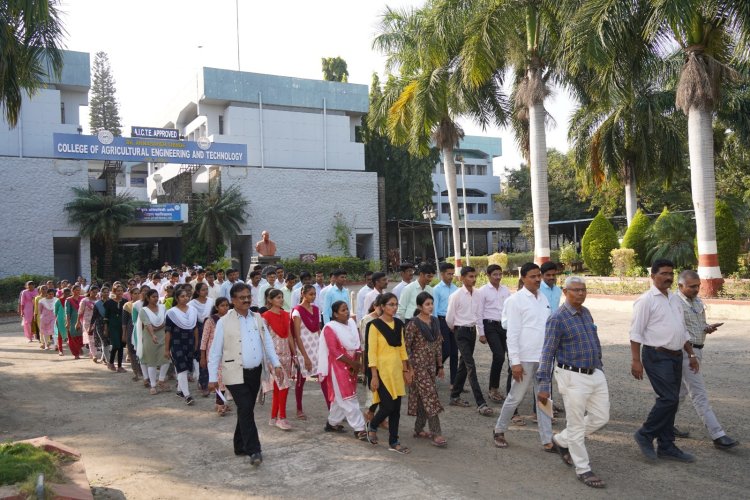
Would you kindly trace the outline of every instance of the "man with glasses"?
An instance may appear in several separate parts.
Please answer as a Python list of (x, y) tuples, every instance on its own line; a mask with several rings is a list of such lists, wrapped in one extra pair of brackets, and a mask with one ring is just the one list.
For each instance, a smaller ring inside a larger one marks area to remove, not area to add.
[(552, 437), (556, 447), (566, 465), (574, 465), (577, 476), (585, 485), (596, 488), (603, 488), (606, 484), (592, 472), (583, 439), (608, 423), (610, 406), (607, 382), (602, 369), (602, 354), (597, 328), (589, 311), (583, 304), (587, 294), (585, 280), (578, 276), (570, 276), (565, 281), (563, 292), (566, 301), (546, 321), (544, 345), (537, 377), (539, 388), (537, 399), (541, 405), (546, 405), (551, 393), (551, 379), (553, 371), (566, 408), (566, 428)]
[(218, 321), (208, 358), (209, 382), (209, 391), (215, 391), (217, 387), (219, 365), (221, 368), (223, 381), (233, 398), (237, 407), (237, 422), (233, 438), (235, 455), (249, 455), (251, 465), (257, 466), (262, 463), (261, 447), (254, 418), (254, 408), (261, 382), (269, 380), (270, 374), (266, 371), (269, 365), (273, 365), (276, 378), (281, 383), (284, 375), (270, 335), (267, 326), (259, 314), (250, 311), (252, 298), (249, 286), (239, 281), (230, 288), (230, 295), (234, 308)]

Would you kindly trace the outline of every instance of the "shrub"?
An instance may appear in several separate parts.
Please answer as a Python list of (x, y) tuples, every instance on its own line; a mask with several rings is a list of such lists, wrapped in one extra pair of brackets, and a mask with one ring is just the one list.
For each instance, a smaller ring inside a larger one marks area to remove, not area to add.
[(611, 271), (610, 251), (620, 246), (617, 238), (617, 234), (613, 226), (600, 211), (589, 225), (585, 232), (581, 242), (583, 260), (585, 264), (592, 273), (598, 275), (609, 275)]
[(729, 207), (724, 201), (717, 201), (716, 206), (715, 223), (719, 264), (721, 271), (726, 275), (731, 274), (736, 272), (738, 268), (738, 257), (740, 249), (740, 237), (739, 228)]
[(639, 208), (627, 229), (624, 235), (621, 247), (635, 250), (635, 261), (640, 266), (645, 267), (648, 265), (647, 260), (647, 255), (649, 247), (649, 232), (651, 224), (650, 220)]
[(503, 252), (499, 253), (496, 252), (488, 257), (488, 266), (493, 264), (498, 265), (504, 270), (507, 268), (509, 259), (507, 254)]
[(652, 262), (657, 259), (670, 259), (678, 269), (694, 268), (697, 261), (694, 248), (695, 227), (692, 221), (683, 215), (676, 213), (670, 213), (666, 207), (651, 227), (650, 234), (651, 248), (647, 255), (647, 262)]
[(42, 472), (48, 480), (53, 480), (59, 476), (57, 468), (58, 459), (51, 453), (27, 443), (5, 443), (0, 445), (0, 485), (5, 485), (19, 483)]
[(17, 310), (18, 300), (20, 293), (25, 287), (25, 283), (28, 281), (34, 281), (37, 286), (44, 283), (48, 280), (58, 281), (54, 277), (39, 275), (23, 274), (19, 276), (12, 276), (0, 279), (0, 303), (15, 303), (15, 307), (11, 310)]
[(560, 255), (559, 260), (564, 266), (568, 268), (572, 268), (573, 263), (579, 261), (580, 257), (577, 251), (574, 243), (570, 242), (570, 243), (565, 244), (560, 247)]
[[(486, 269), (489, 264), (488, 259), (489, 261), (489, 256), (470, 255), (469, 261), (469, 265), (474, 268), (479, 272), (486, 270)], [(455, 257), (448, 257), (445, 261), (455, 264)], [(462, 257), (462, 260), (465, 264), (465, 257)]]
[(634, 269), (638, 267), (636, 264), (636, 255), (635, 250), (628, 248), (615, 248), (610, 253), (611, 257), (610, 258), (614, 274), (620, 277), (629, 276), (633, 274)]
[(359, 278), (363, 276), (366, 271), (381, 268), (381, 263), (378, 261), (363, 260), (356, 257), (348, 257), (319, 255), (314, 263), (303, 262), (298, 259), (284, 259), (279, 262), (284, 268), (285, 272), (291, 272), (299, 276), (299, 272), (306, 271), (313, 273), (318, 272), (322, 272), (327, 279), (328, 275), (333, 271), (337, 269), (342, 269), (346, 271), (350, 278)]

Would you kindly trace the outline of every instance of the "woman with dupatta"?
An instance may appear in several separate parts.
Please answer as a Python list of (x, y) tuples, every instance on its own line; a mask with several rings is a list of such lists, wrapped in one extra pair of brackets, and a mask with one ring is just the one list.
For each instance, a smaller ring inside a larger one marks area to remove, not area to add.
[[(320, 339), (320, 311), (314, 303), (316, 296), (316, 291), (313, 285), (307, 284), (302, 287), (301, 296), (301, 303), (293, 307), (291, 315), (295, 343), (299, 353), (295, 361), (298, 368), (298, 374), (295, 389), (295, 395), (297, 407), (297, 418), (301, 420), (308, 420), (302, 408), (303, 391), (306, 378), (316, 376), (318, 372), (318, 354)], [(325, 384), (321, 385), (326, 402), (328, 406), (328, 398)]]

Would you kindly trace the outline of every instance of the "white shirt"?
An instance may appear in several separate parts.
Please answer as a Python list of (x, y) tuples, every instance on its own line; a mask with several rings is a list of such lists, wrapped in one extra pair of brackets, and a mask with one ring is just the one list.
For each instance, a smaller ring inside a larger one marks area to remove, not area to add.
[(484, 329), (483, 320), (502, 321), (502, 317), (505, 301), (510, 297), (510, 293), (507, 287), (501, 284), (496, 289), (491, 283), (487, 283), (478, 290), (479, 298), (479, 306), (477, 326), (478, 336), (484, 336)]
[[(246, 369), (251, 369), (260, 366), (263, 359), (262, 346), (255, 316), (250, 311), (247, 316), (238, 315), (240, 327), (242, 350), (242, 366)], [(224, 318), (220, 318), (216, 325), (214, 336), (208, 356), (209, 382), (218, 382), (218, 371), (223, 355)], [(268, 327), (264, 320), (264, 327), (265, 331), (264, 342), (266, 353), (266, 357), (274, 367), (279, 367), (280, 365)]]
[(207, 281), (206, 282), (206, 286), (208, 290), (208, 297), (213, 299), (215, 300), (222, 296), (221, 293), (221, 286), (215, 280), (213, 285), (209, 285)]
[(295, 306), (300, 304), (301, 288), (302, 287), (297, 287), (299, 288), (293, 288), (292, 292), (291, 293), (291, 307), (294, 308)]
[(221, 295), (231, 300), (231, 298), (230, 291), (233, 285), (239, 283), (243, 283), (243, 281), (239, 279), (235, 280), (237, 281), (231, 282), (227, 279), (221, 286)]
[(463, 285), (454, 293), (449, 298), (446, 316), (446, 323), (451, 330), (457, 327), (472, 327), (476, 325), (478, 316), (478, 307), (479, 303), (477, 293), (477, 289), (473, 288), (470, 293)]
[(407, 282), (402, 280), (402, 281), (395, 286), (392, 291), (400, 301), (400, 296), (403, 289), (405, 287), (410, 283)]
[(679, 296), (670, 291), (665, 295), (652, 285), (650, 289), (639, 297), (634, 304), (630, 332), (630, 340), (645, 345), (653, 347), (662, 347), (670, 350), (681, 351), (684, 345), (690, 338), (684, 320), (684, 314)]
[(322, 311), (323, 306), (324, 302), (322, 294), (322, 290), (325, 288), (317, 283), (314, 283), (313, 286), (315, 287), (316, 293), (316, 297), (314, 303), (318, 307), (319, 311)]
[(285, 287), (285, 280), (281, 280), (277, 279), (274, 285), (274, 288), (281, 290)]
[(146, 284), (150, 287), (148, 288), (153, 289), (158, 291), (159, 297), (163, 297), (165, 294), (163, 289), (164, 287), (163, 283), (160, 282), (155, 284), (152, 280)]
[(372, 289), (364, 298), (362, 312), (358, 314), (360, 319), (364, 317), (368, 312), (372, 304), (376, 299), (379, 295), (383, 293), (383, 291), (379, 291), (376, 289)]
[(259, 300), (260, 284), (260, 282), (258, 286), (254, 286), (250, 283), (248, 283), (249, 288), (250, 286), (251, 300), (251, 307), (253, 306), (260, 307)]
[(367, 314), (367, 309), (364, 308), (365, 297), (374, 289), (368, 285), (364, 285), (357, 293), (356, 300), (356, 316), (361, 319), (363, 317)]
[(548, 299), (538, 290), (536, 296), (524, 287), (505, 301), (502, 322), (507, 331), (507, 341), (508, 355), (512, 366), (525, 362), (539, 362), (541, 358), (541, 353), (544, 343), (546, 322), (551, 312)]

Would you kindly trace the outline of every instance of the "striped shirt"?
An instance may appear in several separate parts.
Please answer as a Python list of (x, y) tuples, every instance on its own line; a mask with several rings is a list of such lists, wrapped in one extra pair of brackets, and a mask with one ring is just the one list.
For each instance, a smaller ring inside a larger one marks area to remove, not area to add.
[(691, 344), (703, 345), (705, 342), (706, 334), (705, 329), (707, 325), (705, 311), (705, 304), (697, 297), (691, 299), (687, 298), (683, 293), (678, 290), (677, 294), (682, 302), (685, 324), (690, 337)]
[(546, 324), (544, 345), (542, 351), (540, 366), (537, 372), (540, 392), (550, 392), (551, 380), (555, 360), (559, 363), (578, 368), (595, 368), (602, 369), (601, 347), (597, 332), (597, 328), (588, 309), (582, 306), (579, 312), (565, 301), (548, 319)]

